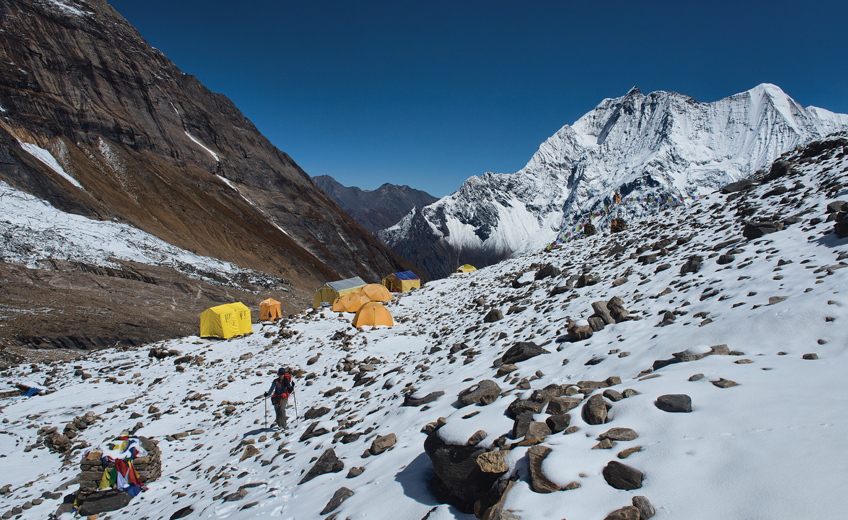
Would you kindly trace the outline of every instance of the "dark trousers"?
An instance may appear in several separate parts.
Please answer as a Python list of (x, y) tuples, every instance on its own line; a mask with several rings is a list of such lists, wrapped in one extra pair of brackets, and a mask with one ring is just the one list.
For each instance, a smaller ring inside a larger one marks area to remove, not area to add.
[(286, 410), (287, 402), (288, 398), (281, 398), (278, 400), (272, 398), (272, 401), (276, 415), (276, 422), (280, 428), (286, 428), (287, 423)]

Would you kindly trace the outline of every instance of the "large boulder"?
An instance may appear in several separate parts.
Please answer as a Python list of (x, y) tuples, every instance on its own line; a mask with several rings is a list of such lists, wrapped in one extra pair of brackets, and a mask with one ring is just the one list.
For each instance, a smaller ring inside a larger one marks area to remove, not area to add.
[(410, 406), (414, 407), (423, 405), (435, 401), (446, 393), (443, 391), (436, 391), (430, 393), (423, 397), (415, 397), (414, 395), (408, 394), (405, 396), (404, 401), (401, 406)]
[(606, 302), (602, 301), (592, 302), (591, 306), (594, 311), (596, 316), (602, 319), (605, 325), (615, 324), (615, 321), (611, 315)]
[(567, 331), (572, 341), (578, 341), (590, 338), (593, 334), (593, 330), (588, 320), (578, 320), (570, 324)]
[(600, 279), (598, 275), (589, 273), (586, 273), (579, 276), (576, 281), (576, 287), (581, 288), (594, 285), (600, 282)]
[(792, 171), (793, 163), (786, 161), (775, 161), (772, 165), (770, 170), (768, 174), (763, 178), (764, 181), (768, 181), (775, 180), (788, 174)]
[(739, 181), (725, 185), (721, 190), (721, 193), (728, 194), (751, 189), (757, 185), (752, 180), (748, 179), (744, 179)]
[(549, 277), (559, 276), (561, 274), (561, 270), (550, 264), (549, 263), (536, 272), (534, 279), (538, 281)]
[(541, 347), (532, 342), (518, 342), (508, 349), (506, 353), (503, 354), (502, 359), (503, 364), (514, 364), (531, 358), (544, 353), (549, 353)]
[(88, 495), (80, 507), (78, 511), (80, 515), (86, 517), (117, 510), (122, 508), (129, 504), (133, 497), (128, 493), (113, 489), (109, 489)]
[(490, 451), (478, 446), (455, 445), (446, 443), (439, 434), (441, 426), (430, 433), (424, 443), (425, 451), (430, 458), (433, 465), (434, 475), (430, 482), (430, 490), (438, 501), (453, 505), (466, 514), (474, 514), (475, 503), (479, 501), (487, 508), (498, 501), (497, 487), (493, 487), (503, 473), (483, 471), (477, 461), (480, 456)]
[(491, 323), (505, 319), (503, 313), (498, 309), (491, 309), (485, 316), (483, 319), (483, 323)]
[(750, 240), (760, 238), (765, 235), (773, 233), (782, 230), (784, 227), (783, 223), (779, 222), (763, 221), (758, 221), (756, 222), (746, 222), (743, 229), (743, 236)]
[(683, 275), (689, 273), (697, 273), (700, 269), (702, 265), (703, 261), (703, 257), (698, 255), (693, 255), (688, 258), (686, 263), (681, 267), (680, 274)]
[(460, 392), (458, 396), (459, 406), (462, 407), (474, 404), (489, 405), (500, 395), (501, 389), (496, 382), (486, 379)]

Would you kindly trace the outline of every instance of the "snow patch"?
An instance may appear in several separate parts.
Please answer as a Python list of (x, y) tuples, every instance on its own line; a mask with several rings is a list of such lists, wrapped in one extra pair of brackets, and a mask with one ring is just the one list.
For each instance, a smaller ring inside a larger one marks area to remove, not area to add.
[(49, 167), (76, 187), (85, 190), (80, 183), (66, 172), (51, 153), (47, 150), (39, 147), (33, 144), (21, 142), (19, 138), (18, 141), (22, 148), (34, 157)]
[(220, 163), (219, 156), (213, 151), (207, 147), (198, 140), (187, 131), (184, 133), (194, 142), (209, 153), (216, 161)]

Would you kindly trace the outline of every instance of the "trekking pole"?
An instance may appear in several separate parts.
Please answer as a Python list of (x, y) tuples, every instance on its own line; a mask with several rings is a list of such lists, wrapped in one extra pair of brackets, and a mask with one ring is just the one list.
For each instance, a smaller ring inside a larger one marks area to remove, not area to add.
[(267, 429), (267, 397), (266, 395), (264, 400), (265, 402), (265, 408), (264, 429)]
[(294, 399), (295, 408), (296, 414), (296, 425), (300, 426), (299, 425), (299, 420), (297, 408), (296, 394), (294, 390), (294, 388), (292, 391), (292, 395)]

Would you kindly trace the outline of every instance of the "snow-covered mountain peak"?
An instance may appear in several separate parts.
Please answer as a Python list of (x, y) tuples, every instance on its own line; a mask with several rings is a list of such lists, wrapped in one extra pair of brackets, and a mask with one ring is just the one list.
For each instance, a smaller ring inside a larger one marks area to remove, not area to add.
[[(514, 174), (490, 174), (469, 178), (457, 192), (421, 210), (412, 219), (426, 220), (428, 225), (399, 225), (379, 232), (379, 236), (388, 246), (416, 262), (416, 248), (433, 249), (432, 241), (442, 241), (450, 251), (441, 265), (431, 266), (430, 276), (443, 276), (455, 269), (454, 263), (478, 262), (486, 266), (515, 253), (536, 250), (572, 229), (575, 224), (604, 209), (605, 202), (616, 193), (640, 201), (624, 208), (624, 217), (641, 215), (657, 210), (651, 199), (697, 197), (747, 176), (768, 165), (782, 153), (832, 133), (848, 129), (848, 116), (798, 104), (776, 85), (764, 83), (744, 92), (708, 104), (675, 92), (656, 91), (646, 95), (634, 86), (622, 97), (606, 99), (571, 125), (565, 125), (544, 142), (523, 168)], [(403, 230), (440, 230), (425, 236), (407, 236)]]

